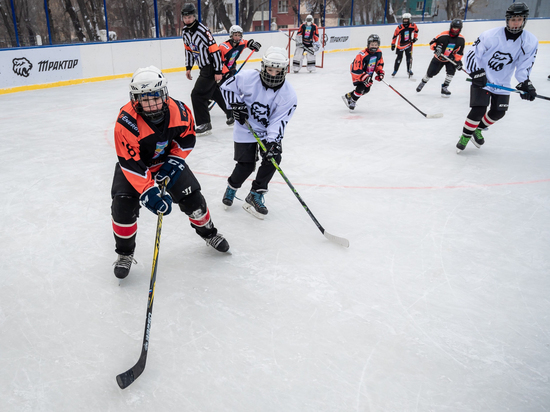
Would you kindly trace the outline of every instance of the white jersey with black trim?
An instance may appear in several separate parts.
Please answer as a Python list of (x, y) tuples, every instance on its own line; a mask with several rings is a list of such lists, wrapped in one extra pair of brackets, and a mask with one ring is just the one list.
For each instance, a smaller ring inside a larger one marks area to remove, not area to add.
[[(280, 142), (283, 137), (286, 126), (293, 115), (297, 105), (297, 96), (294, 89), (286, 80), (278, 90), (267, 88), (262, 84), (259, 71), (254, 70), (244, 70), (222, 84), (221, 90), (227, 105), (237, 102), (244, 102), (248, 109), (249, 116), (248, 121), (260, 139), (270, 142), (275, 141)], [(236, 143), (252, 143), (257, 141), (246, 126), (235, 122), (233, 137)]]
[[(507, 40), (504, 26), (484, 31), (473, 44), (467, 53), (465, 67), (468, 72), (472, 72), (482, 68), (486, 71), (487, 82), (509, 88), (512, 87), (510, 83), (515, 70), (515, 77), (519, 83), (525, 81), (530, 75), (535, 59), (538, 47), (538, 41), (536, 37), (528, 31), (523, 30), (520, 36), (515, 40)], [(509, 95), (508, 91), (487, 86), (484, 88), (494, 94)]]

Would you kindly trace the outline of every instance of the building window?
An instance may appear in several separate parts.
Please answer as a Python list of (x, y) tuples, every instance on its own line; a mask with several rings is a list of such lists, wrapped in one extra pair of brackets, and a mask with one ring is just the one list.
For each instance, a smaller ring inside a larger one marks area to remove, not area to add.
[(233, 9), (234, 5), (232, 3), (228, 3), (227, 5), (226, 3), (226, 11), (229, 16), (233, 16), (234, 14)]
[(279, 0), (278, 5), (278, 13), (288, 13), (288, 0)]
[(424, 6), (424, 1), (417, 1), (416, 6), (416, 10), (418, 11), (422, 11)]

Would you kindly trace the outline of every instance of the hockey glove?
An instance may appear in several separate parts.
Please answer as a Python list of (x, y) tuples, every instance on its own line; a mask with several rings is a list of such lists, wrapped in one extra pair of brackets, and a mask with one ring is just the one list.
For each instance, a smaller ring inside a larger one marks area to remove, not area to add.
[(170, 195), (166, 192), (162, 197), (160, 190), (157, 186), (152, 186), (144, 192), (142, 194), (140, 197), (140, 201), (142, 205), (152, 212), (156, 214), (161, 214), (167, 215), (171, 212), (172, 208), (172, 199)]
[(485, 70), (482, 67), (481, 69), (471, 72), (470, 75), (472, 79), (472, 85), (475, 87), (482, 88), (486, 86), (487, 82), (486, 74)]
[(272, 142), (268, 142), (265, 144), (266, 150), (265, 154), (266, 160), (270, 161), (271, 159), (276, 157), (280, 155), (282, 152), (282, 147), (280, 143), (281, 142), (273, 141)]
[(365, 73), (361, 78), (361, 81), (364, 83), (365, 87), (369, 87), (372, 86), (373, 83), (372, 76), (369, 75)]
[(375, 78), (379, 82), (383, 80), (385, 74), (383, 70), (380, 70), (377, 74)]
[(526, 79), (525, 81), (517, 85), (516, 88), (517, 89), (521, 91), (520, 97), (525, 100), (529, 100), (531, 101), (535, 100), (535, 99), (537, 95), (536, 90), (529, 79)]
[(456, 69), (460, 71), (461, 70), (463, 69), (463, 65), (462, 60), (461, 62), (460, 60), (456, 62)]
[(396, 45), (395, 44), (391, 44), (391, 51), (395, 51)]
[(413, 44), (417, 42), (418, 38), (414, 38), (411, 40)]
[(319, 51), (321, 47), (320, 43), (316, 42), (317, 43), (313, 43), (313, 48), (314, 52), (315, 52)]
[(247, 47), (252, 50), (256, 52), (260, 51), (261, 45), (260, 43), (255, 41), (252, 39), (250, 39), (247, 44)]
[(438, 57), (440, 57), (443, 51), (443, 46), (440, 44), (438, 44), (435, 49), (434, 52), (435, 50), (435, 55)]
[(157, 173), (155, 177), (155, 182), (159, 183), (166, 180), (166, 189), (168, 190), (175, 184), (181, 173), (185, 168), (185, 161), (181, 158), (169, 156)]
[(244, 125), (247, 120), (249, 116), (247, 107), (244, 103), (240, 102), (236, 102), (231, 104), (233, 113), (233, 116), (236, 121), (242, 125)]

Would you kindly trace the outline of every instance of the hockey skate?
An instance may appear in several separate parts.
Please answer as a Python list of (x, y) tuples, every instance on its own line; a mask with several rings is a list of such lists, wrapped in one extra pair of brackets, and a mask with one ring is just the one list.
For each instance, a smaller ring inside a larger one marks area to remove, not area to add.
[(396, 77), (395, 76), (397, 72), (398, 71), (393, 71), (391, 75), (392, 77)]
[(210, 135), (212, 132), (212, 128), (211, 123), (206, 123), (196, 127), (195, 130), (197, 136), (203, 136)]
[(356, 101), (352, 99), (351, 95), (350, 93), (346, 93), (342, 98), (344, 102), (350, 111), (352, 111), (354, 110), (356, 105)]
[(119, 279), (123, 279), (127, 277), (129, 273), (132, 263), (137, 263), (133, 257), (133, 253), (129, 255), (118, 255), (117, 260), (113, 263), (114, 267), (114, 272), (115, 276)]
[(264, 197), (262, 193), (251, 191), (246, 198), (243, 207), (245, 210), (257, 218), (263, 220), (265, 215), (269, 212), (264, 203)]
[(457, 150), (457, 154), (460, 154), (466, 147), (469, 141), (470, 141), (470, 137), (466, 136), (463, 133), (460, 138), (460, 139), (456, 145)]
[(416, 89), (417, 92), (420, 92), (427, 83), (422, 80), (419, 84)]
[(484, 138), (481, 132), (481, 129), (476, 129), (473, 134), (473, 144), (478, 148), (480, 148), (484, 143)]
[(413, 73), (411, 69), (410, 71), (409, 69), (408, 74), (409, 79), (411, 79), (414, 73)]
[(230, 247), (227, 241), (222, 234), (218, 233), (215, 234), (210, 236), (211, 237), (203, 238), (206, 242), (207, 245), (212, 247), (218, 251), (223, 253), (228, 251)]
[(227, 207), (232, 206), (236, 193), (237, 189), (232, 188), (230, 185), (228, 185), (225, 192), (223, 197), (222, 202), (226, 207), (225, 207), (227, 210)]
[(451, 93), (448, 89), (448, 86), (442, 85), (441, 92), (442, 97), (450, 97)]

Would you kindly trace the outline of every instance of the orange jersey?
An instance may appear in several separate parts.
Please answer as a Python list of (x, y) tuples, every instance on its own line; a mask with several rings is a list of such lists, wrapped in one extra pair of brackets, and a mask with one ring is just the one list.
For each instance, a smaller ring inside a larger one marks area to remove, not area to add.
[[(438, 44), (442, 46), (443, 54), (450, 59), (458, 62), (462, 59), (464, 51), (465, 45), (465, 38), (460, 34), (455, 37), (450, 36), (449, 31), (444, 31), (438, 35), (430, 41), (430, 47), (434, 51)], [(434, 58), (435, 58), (442, 62), (447, 63), (447, 60), (437, 57), (434, 53)]]
[(350, 67), (353, 83), (360, 82), (364, 82), (367, 77), (373, 77), (375, 73), (383, 72), (383, 67), (384, 63), (381, 50), (379, 50), (375, 53), (371, 54), (367, 47), (357, 55)]
[(307, 47), (311, 47), (314, 43), (319, 41), (319, 36), (318, 29), (317, 25), (313, 24), (311, 26), (307, 26), (304, 22), (298, 30), (297, 35), (302, 35), (302, 43)]
[[(403, 50), (413, 46), (413, 39), (418, 39), (418, 28), (416, 24), (411, 22), (407, 28), (402, 24), (398, 25), (398, 26), (395, 30), (392, 40), (392, 45), (396, 44), (398, 50)], [(397, 42), (398, 38), (400, 40)]]
[(249, 40), (241, 40), (237, 46), (233, 46), (230, 40), (229, 40), (220, 44), (219, 49), (221, 53), (223, 66), (222, 73), (223, 74), (230, 72), (234, 75), (236, 72), (236, 63), (244, 48), (248, 46)]
[(140, 194), (155, 184), (152, 175), (158, 171), (169, 155), (185, 159), (194, 147), (196, 140), (194, 122), (190, 109), (183, 103), (168, 97), (167, 101), (169, 110), (165, 114), (164, 122), (161, 131), (152, 123), (136, 113), (130, 101), (120, 110), (114, 131), (115, 148), (121, 168), (126, 178)]

